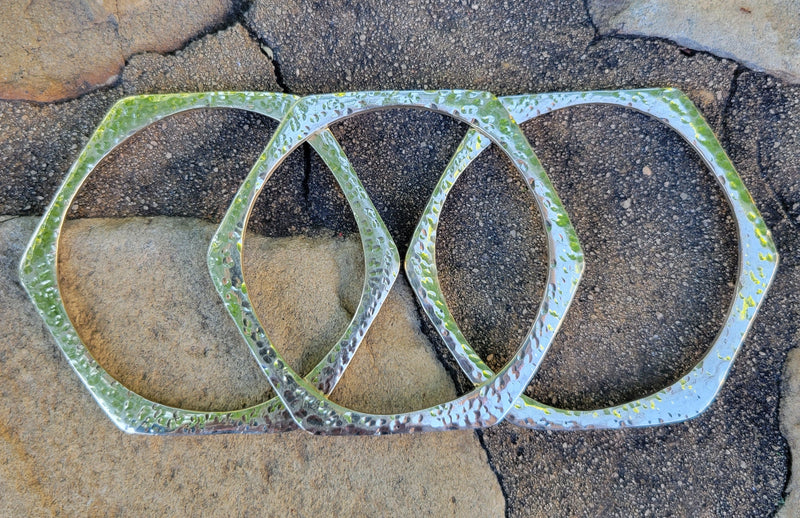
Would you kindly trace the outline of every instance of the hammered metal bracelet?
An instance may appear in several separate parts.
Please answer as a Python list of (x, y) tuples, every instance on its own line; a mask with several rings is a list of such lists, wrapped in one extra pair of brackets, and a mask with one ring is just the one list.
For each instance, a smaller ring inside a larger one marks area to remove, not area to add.
[[(201, 108), (235, 108), (258, 113), (281, 121), (299, 97), (274, 93), (242, 92), (215, 92), (211, 93), (136, 96), (120, 100), (108, 113), (71, 169), (39, 224), (25, 253), (20, 268), (20, 279), (57, 343), (78, 375), (102, 408), (115, 424), (126, 432), (149, 434), (196, 434), (288, 431), (297, 427), (278, 397), (252, 407), (234, 411), (214, 412), (176, 408), (148, 400), (123, 386), (98, 364), (80, 338), (64, 307), (57, 282), (57, 262), (58, 242), (68, 208), (84, 181), (98, 163), (123, 141), (150, 124), (176, 113)], [(360, 302), (347, 329), (323, 360), (308, 375), (309, 379), (327, 394), (334, 388), (360, 342), (376, 315), (399, 271), (399, 255), (389, 233), (349, 165), (337, 161), (329, 163), (358, 221), (367, 268)], [(322, 132), (308, 141), (324, 157), (345, 156), (330, 133)], [(364, 221), (370, 221), (369, 230), (362, 225)]]
[[(646, 89), (642, 90), (556, 93), (513, 96), (499, 98), (518, 125), (545, 113), (582, 104), (606, 104), (627, 107), (654, 117), (676, 131), (701, 157), (717, 180), (732, 210), (737, 225), (739, 258), (736, 290), (724, 324), (711, 347), (697, 365), (673, 384), (649, 396), (616, 406), (593, 410), (567, 410), (546, 405), (523, 395), (506, 417), (507, 421), (524, 427), (540, 429), (594, 429), (649, 426), (683, 421), (698, 415), (708, 407), (720, 390), (775, 273), (778, 257), (772, 238), (742, 181), (712, 131), (695, 106), (683, 93), (675, 89)], [(435, 188), (412, 239), (406, 258), (406, 272), (423, 308), (465, 374), (475, 383), (481, 383), (493, 373), (468, 344), (446, 305), (439, 283), (435, 260), (436, 228), (445, 198), (459, 176), (481, 150), (471, 153), (465, 150), (478, 135), (471, 129)]]
[[(285, 431), (297, 426), (316, 434), (374, 434), (484, 427), (506, 420), (530, 428), (577, 429), (656, 425), (688, 419), (702, 412), (716, 396), (775, 273), (778, 258), (771, 236), (736, 172), (705, 121), (685, 95), (674, 89), (527, 95), (497, 98), (485, 92), (463, 91), (367, 92), (298, 97), (271, 93), (233, 92), (140, 96), (121, 100), (113, 107), (69, 173), (35, 232), (21, 264), (21, 280), (61, 349), (102, 408), (122, 430), (139, 433), (201, 433)], [(552, 408), (521, 395), (538, 368), (574, 296), (583, 266), (582, 251), (564, 208), (518, 125), (540, 114), (573, 105), (596, 103), (627, 106), (658, 118), (677, 131), (699, 153), (718, 180), (732, 208), (739, 233), (739, 282), (725, 324), (708, 353), (696, 367), (674, 384), (654, 395), (621, 405), (589, 412)], [(232, 412), (202, 412), (173, 408), (150, 401), (121, 386), (93, 359), (66, 315), (58, 290), (56, 268), (58, 239), (66, 211), (80, 186), (95, 165), (119, 143), (152, 122), (181, 111), (210, 107), (241, 108), (283, 121), (237, 193), (210, 245), (208, 258), (211, 277), (227, 308), (278, 397), (251, 408)], [(471, 126), (438, 183), (412, 238), (406, 259), (406, 272), (422, 307), (465, 373), (477, 386), (464, 396), (428, 409), (393, 415), (370, 415), (345, 408), (327, 399), (378, 311), (398, 273), (399, 263), (396, 246), (329, 128), (332, 123), (361, 112), (399, 106), (421, 108), (444, 113)], [(241, 269), (246, 223), (262, 186), (286, 156), (307, 140), (332, 170), (354, 214), (363, 243), (366, 272), (360, 304), (346, 331), (324, 359), (305, 379), (289, 368), (269, 340), (253, 310)], [(543, 218), (549, 246), (548, 282), (537, 318), (511, 362), (494, 374), (467, 343), (450, 313), (440, 288), (435, 263), (436, 226), (445, 198), (462, 171), (492, 142), (505, 152), (526, 181)]]

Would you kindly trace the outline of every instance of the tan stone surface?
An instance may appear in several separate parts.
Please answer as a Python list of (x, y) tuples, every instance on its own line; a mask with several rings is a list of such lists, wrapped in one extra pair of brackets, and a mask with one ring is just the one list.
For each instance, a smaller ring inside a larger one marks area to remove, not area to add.
[(800, 515), (800, 349), (794, 349), (788, 352), (784, 367), (784, 371), (780, 411), (781, 431), (788, 443), (792, 453), (791, 477), (786, 488), (787, 494), (784, 505), (777, 514), (781, 518), (792, 518)]
[[(36, 221), (21, 217), (0, 223), (0, 434), (0, 515), (110, 515), (245, 514), (262, 516), (361, 515), (502, 516), (504, 503), (499, 485), (473, 432), (464, 432), (373, 438), (320, 438), (297, 432), (279, 435), (163, 438), (125, 435), (110, 423), (68, 366), (16, 280), (16, 264)], [(145, 218), (126, 220), (84, 220), (69, 224), (65, 232), (61, 277), (68, 309), (106, 367), (113, 364), (125, 381), (162, 398), (178, 398), (194, 406), (236, 406), (261, 394), (264, 387), (250, 366), (253, 362), (230, 327), (204, 272), (205, 248), (214, 226), (194, 220)], [(277, 309), (268, 326), (275, 330), (274, 339), (298, 362), (306, 364), (315, 353), (302, 353), (306, 346), (318, 348), (344, 324), (358, 295), (362, 269), (358, 243), (354, 239), (293, 238), (274, 241), (251, 236), (247, 244), (248, 284), (258, 287), (259, 310)], [(419, 331), (408, 288), (394, 289), (363, 346), (367, 357), (343, 378), (340, 402), (378, 408), (387, 401), (405, 409), (451, 397), (455, 390)], [(408, 371), (386, 383), (379, 379), (383, 369)], [(102, 294), (103, 284), (114, 292)]]
[(616, 33), (667, 38), (692, 49), (708, 51), (716, 55), (734, 59), (753, 69), (766, 71), (791, 82), (800, 83), (800, 0), (760, 0), (756, 1), (718, 0), (590, 0), (590, 11), (595, 23), (602, 33)]
[[(173, 406), (189, 405), (199, 410), (244, 408), (263, 400), (270, 389), (223, 307), (207, 273), (205, 251), (214, 229), (210, 224), (198, 225), (197, 219), (143, 219), (86, 219), (67, 222), (59, 255), (60, 286), (67, 312), (93, 355), (114, 377), (133, 390), (151, 399)], [(335, 311), (329, 309), (326, 316), (334, 322)]]
[(116, 80), (127, 58), (136, 53), (145, 51), (168, 52), (178, 48), (192, 37), (223, 21), (232, 8), (232, 0), (215, 0), (164, 2), (149, 0), (107, 0), (99, 1), (69, 0), (54, 2), (38, 0), (8, 0), (3, 3), (3, 16), (0, 21), (0, 98), (51, 101), (70, 98)]

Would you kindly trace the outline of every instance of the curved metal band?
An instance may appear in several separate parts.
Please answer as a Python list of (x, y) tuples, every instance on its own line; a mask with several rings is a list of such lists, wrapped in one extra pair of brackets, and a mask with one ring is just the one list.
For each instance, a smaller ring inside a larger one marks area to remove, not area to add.
[[(774, 276), (778, 258), (772, 238), (746, 189), (706, 122), (685, 95), (671, 88), (632, 91), (586, 92), (516, 96), (497, 99), (487, 93), (466, 91), (414, 92), (369, 92), (300, 98), (283, 94), (238, 92), (141, 96), (121, 100), (112, 108), (71, 169), (32, 238), (20, 265), (21, 281), (71, 365), (110, 418), (124, 431), (155, 434), (281, 431), (294, 428), (296, 422), (313, 433), (346, 434), (372, 434), (489, 426), (504, 418), (525, 427), (555, 429), (580, 429), (654, 425), (688, 419), (702, 412), (717, 394)], [(705, 358), (678, 382), (651, 396), (618, 406), (590, 411), (571, 411), (548, 406), (520, 395), (535, 373), (573, 297), (582, 271), (582, 254), (565, 210), (517, 124), (543, 113), (574, 105), (598, 103), (626, 106), (661, 119), (680, 134), (697, 151), (716, 176), (733, 211), (739, 235), (739, 281), (725, 324)], [(56, 272), (59, 235), (70, 203), (92, 169), (116, 146), (146, 125), (181, 111), (212, 107), (239, 108), (284, 120), (236, 195), (209, 248), (209, 266), (215, 286), (254, 355), (289, 411), (276, 398), (250, 408), (229, 412), (205, 412), (181, 409), (154, 403), (125, 388), (98, 365), (79, 338), (65, 311), (59, 292)], [(333, 122), (364, 111), (395, 106), (417, 107), (448, 114), (472, 126), (436, 187), (412, 239), (406, 259), (408, 277), (424, 309), (462, 368), (479, 387), (465, 396), (429, 409), (389, 416), (364, 414), (336, 405), (325, 398), (341, 376), (397, 276), (399, 261), (395, 244), (340, 147), (327, 128)], [(328, 164), (353, 210), (362, 238), (366, 270), (361, 300), (350, 325), (326, 357), (304, 380), (288, 368), (265, 334), (252, 308), (241, 272), (244, 230), (258, 192), (282, 160), (303, 141), (308, 141)], [(449, 312), (438, 282), (435, 260), (435, 241), (439, 215), (451, 186), (474, 158), (493, 142), (505, 152), (525, 178), (542, 214), (549, 245), (548, 282), (537, 319), (514, 358), (498, 374), (493, 373), (469, 346)]]
[[(319, 434), (381, 434), (417, 431), (486, 427), (498, 423), (512, 407), (533, 376), (549, 346), (576, 291), (583, 267), (583, 255), (568, 217), (546, 174), (521, 131), (500, 102), (489, 93), (470, 91), (367, 92), (312, 96), (301, 99), (289, 112), (237, 194), (212, 241), (209, 251), (209, 267), (212, 279), (252, 352), (260, 362), (271, 384), (298, 424), (305, 430)], [(491, 375), (478, 387), (466, 395), (431, 408), (393, 415), (377, 415), (358, 412), (333, 403), (289, 367), (267, 336), (253, 309), (242, 274), (242, 248), (248, 217), (264, 184), (289, 153), (307, 139), (327, 129), (331, 123), (365, 111), (398, 106), (422, 108), (449, 115), (470, 125), (477, 133), (476, 140), (492, 141), (506, 153), (529, 185), (543, 218), (549, 242), (549, 270), (544, 298), (533, 326), (512, 360), (499, 372)]]
[[(146, 95), (122, 99), (113, 106), (91, 138), (71, 169), (39, 224), (21, 261), (19, 278), (70, 364), (105, 412), (118, 427), (130, 433), (155, 434), (195, 434), (287, 431), (297, 427), (278, 397), (249, 408), (233, 411), (198, 411), (172, 407), (151, 401), (124, 387), (97, 363), (79, 337), (65, 310), (58, 287), (57, 258), (59, 237), (68, 208), (82, 184), (98, 163), (122, 142), (149, 124), (180, 112), (203, 108), (235, 108), (258, 113), (280, 121), (299, 97), (289, 95), (255, 92), (214, 92), (194, 94)], [(347, 329), (323, 360), (307, 375), (307, 379), (325, 393), (329, 393), (339, 380), (391, 287), (399, 270), (399, 255), (389, 233), (351, 168), (341, 167), (332, 170), (359, 222), (366, 267), (364, 286), (359, 304)], [(308, 140), (326, 162), (341, 166), (343, 153), (330, 132), (321, 132)], [(362, 223), (367, 220), (372, 221), (368, 229)]]
[[(771, 282), (777, 266), (778, 256), (771, 235), (735, 169), (706, 122), (692, 103), (682, 92), (674, 89), (648, 89), (644, 90), (582, 92), (527, 95), (499, 98), (519, 124), (545, 113), (580, 104), (608, 104), (628, 107), (659, 119), (677, 132), (699, 153), (718, 181), (733, 212), (737, 225), (739, 241), (739, 268), (737, 288), (723, 327), (708, 352), (694, 368), (672, 385), (647, 397), (612, 407), (586, 411), (565, 410), (546, 405), (523, 395), (506, 417), (508, 421), (521, 426), (540, 429), (593, 429), (648, 426), (687, 420), (699, 414), (709, 406), (720, 389)], [(478, 385), (491, 377), (492, 372), (468, 344), (448, 309), (439, 283), (435, 260), (435, 243), (439, 214), (449, 191), (459, 176), (482, 149), (475, 147), (476, 133), (471, 130), (465, 137), (461, 146), (437, 185), (412, 239), (406, 259), (406, 269), (410, 282), (426, 313), (465, 373)]]

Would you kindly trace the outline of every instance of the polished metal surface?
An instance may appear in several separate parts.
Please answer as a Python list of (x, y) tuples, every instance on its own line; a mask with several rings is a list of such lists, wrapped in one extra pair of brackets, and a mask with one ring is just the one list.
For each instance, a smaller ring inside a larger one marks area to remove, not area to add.
[[(284, 431), (299, 427), (316, 434), (378, 434), (485, 427), (506, 420), (529, 428), (582, 429), (656, 425), (688, 419), (704, 411), (719, 391), (775, 273), (778, 258), (772, 238), (744, 185), (705, 121), (688, 98), (673, 88), (644, 90), (523, 95), (497, 98), (486, 92), (464, 91), (363, 92), (299, 97), (273, 93), (229, 92), (141, 96), (123, 99), (112, 108), (71, 169), (35, 232), (20, 266), (20, 279), (71, 365), (112, 420), (126, 432), (154, 434), (188, 434)], [(739, 231), (739, 281), (725, 324), (704, 359), (678, 382), (650, 396), (623, 405), (590, 411), (573, 411), (549, 407), (522, 395), (536, 372), (572, 301), (583, 269), (583, 255), (569, 217), (518, 124), (544, 113), (579, 104), (598, 103), (626, 106), (658, 118), (678, 132), (699, 153), (717, 179), (730, 205)], [(147, 400), (120, 385), (93, 359), (65, 312), (58, 288), (56, 268), (59, 236), (67, 209), (88, 174), (118, 144), (152, 122), (181, 111), (212, 107), (237, 108), (257, 112), (282, 122), (242, 184), (209, 246), (208, 263), (214, 286), (278, 397), (253, 407), (232, 412), (201, 412), (170, 407)], [(406, 258), (406, 271), (419, 302), (463, 370), (477, 386), (468, 394), (434, 407), (395, 415), (372, 415), (345, 408), (327, 399), (377, 314), (400, 269), (397, 248), (340, 146), (328, 128), (335, 122), (362, 112), (401, 106), (425, 109), (449, 115), (471, 126), (437, 184), (413, 236)], [(253, 309), (242, 270), (245, 229), (258, 194), (281, 162), (304, 141), (313, 146), (334, 174), (354, 214), (362, 240), (366, 271), (360, 303), (348, 328), (320, 364), (304, 377), (290, 369), (266, 334)], [(548, 241), (549, 254), (547, 286), (536, 320), (511, 361), (495, 374), (469, 346), (450, 313), (440, 287), (435, 259), (436, 232), (440, 213), (448, 192), (472, 160), (493, 143), (508, 156), (525, 180), (541, 214)]]
[[(209, 268), (215, 285), (245, 340), (266, 374), (270, 383), (300, 427), (312, 433), (327, 434), (378, 434), (487, 427), (500, 422), (529, 384), (557, 331), (577, 289), (583, 267), (583, 255), (566, 212), (529, 144), (500, 101), (489, 93), (468, 91), (363, 92), (304, 97), (291, 108), (235, 197), (209, 247)], [(470, 125), (477, 133), (475, 144), (491, 141), (506, 153), (526, 181), (543, 217), (548, 238), (549, 252), (547, 287), (535, 322), (511, 361), (497, 373), (493, 373), (468, 394), (434, 407), (392, 415), (373, 415), (346, 408), (331, 401), (288, 366), (267, 336), (253, 309), (242, 273), (244, 235), (248, 217), (265, 182), (292, 150), (336, 121), (366, 111), (397, 106), (424, 108), (449, 115)]]
[[(672, 128), (698, 152), (722, 188), (737, 224), (739, 256), (738, 282), (724, 325), (709, 350), (697, 365), (673, 384), (649, 396), (616, 406), (592, 410), (567, 410), (549, 406), (522, 395), (505, 419), (520, 426), (541, 429), (594, 429), (649, 426), (683, 421), (699, 415), (709, 406), (719, 391), (771, 282), (777, 267), (777, 252), (765, 224), (736, 171), (708, 125), (691, 101), (680, 91), (673, 89), (646, 89), (642, 90), (582, 92), (523, 95), (500, 98), (518, 125), (544, 113), (582, 104), (607, 104), (627, 107), (654, 117)], [(478, 136), (472, 129), (464, 138), (461, 146), (437, 185), (412, 239), (406, 258), (406, 272), (424, 310), (465, 373), (477, 385), (492, 376), (492, 371), (471, 348), (448, 309), (439, 284), (435, 260), (436, 227), (446, 196), (464, 169), (482, 151), (471, 142)]]
[[(145, 126), (175, 113), (200, 108), (238, 108), (281, 120), (299, 98), (283, 94), (247, 92), (214, 92), (210, 93), (137, 96), (120, 100), (108, 113), (71, 169), (37, 228), (20, 264), (20, 279), (59, 346), (76, 372), (106, 413), (119, 428), (131, 433), (156, 434), (188, 434), (274, 432), (295, 429), (296, 425), (277, 397), (250, 408), (226, 412), (197, 411), (172, 407), (151, 401), (131, 391), (110, 376), (93, 358), (68, 317), (58, 288), (57, 265), (58, 241), (69, 206), (86, 178), (100, 161), (118, 145)], [(386, 228), (353, 171), (338, 158), (344, 156), (330, 132), (322, 132), (308, 141), (326, 161), (330, 161), (334, 174), (359, 222), (366, 268), (365, 280), (360, 302), (348, 327), (329, 353), (306, 377), (325, 393), (329, 393), (335, 386), (389, 291), (399, 271), (399, 254)]]

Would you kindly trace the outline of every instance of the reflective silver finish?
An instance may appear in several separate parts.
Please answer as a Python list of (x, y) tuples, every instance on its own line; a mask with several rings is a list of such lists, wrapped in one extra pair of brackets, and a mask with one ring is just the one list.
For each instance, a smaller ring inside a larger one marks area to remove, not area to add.
[[(719, 391), (777, 269), (778, 256), (770, 234), (735, 169), (708, 125), (691, 101), (680, 91), (673, 89), (646, 89), (642, 90), (559, 93), (512, 96), (499, 99), (519, 124), (545, 113), (579, 104), (608, 104), (628, 107), (659, 119), (680, 134), (701, 156), (721, 186), (737, 223), (739, 239), (739, 270), (737, 287), (723, 327), (709, 350), (696, 366), (670, 386), (649, 396), (616, 406), (594, 410), (577, 411), (551, 407), (522, 395), (505, 419), (520, 426), (541, 429), (593, 429), (649, 426), (682, 421), (697, 416), (709, 406)], [(481, 150), (470, 143), (477, 136), (471, 130), (437, 185), (412, 239), (406, 258), (406, 270), (410, 281), (426, 313), (465, 373), (477, 385), (492, 376), (492, 371), (471, 348), (449, 311), (439, 284), (435, 260), (436, 227), (445, 198), (459, 176)]]
[[(348, 434), (382, 434), (485, 427), (499, 423), (529, 384), (548, 348), (574, 296), (583, 268), (583, 255), (565, 210), (528, 142), (500, 101), (489, 93), (470, 91), (410, 91), (406, 92), (366, 92), (311, 96), (301, 99), (289, 111), (234, 199), (209, 247), (209, 267), (213, 281), (252, 352), (258, 359), (271, 384), (299, 426), (312, 433), (337, 435)], [(426, 409), (391, 415), (377, 415), (359, 412), (334, 403), (290, 368), (267, 336), (253, 309), (242, 274), (244, 235), (249, 215), (264, 184), (285, 158), (300, 144), (338, 120), (366, 111), (397, 106), (424, 108), (449, 115), (470, 125), (477, 134), (474, 143), (482, 146), (481, 141), (491, 141), (504, 151), (525, 179), (543, 217), (549, 245), (549, 268), (545, 294), (535, 322), (512, 360), (497, 373), (493, 373), (471, 392), (454, 400)]]
[[(69, 172), (34, 234), (20, 265), (20, 279), (73, 368), (111, 419), (126, 432), (153, 434), (187, 434), (283, 431), (299, 427), (316, 434), (377, 434), (484, 427), (506, 420), (530, 428), (581, 429), (655, 425), (688, 419), (702, 412), (717, 394), (774, 275), (778, 258), (772, 238), (738, 175), (705, 121), (685, 95), (674, 89), (525, 95), (497, 98), (486, 92), (464, 91), (367, 92), (298, 97), (273, 93), (233, 92), (139, 96), (121, 100), (110, 111)], [(718, 180), (732, 208), (739, 232), (739, 282), (725, 325), (703, 360), (676, 383), (653, 395), (623, 405), (591, 411), (572, 411), (550, 407), (521, 395), (538, 368), (574, 297), (583, 267), (583, 254), (565, 209), (518, 125), (540, 114), (573, 105), (590, 103), (618, 104), (652, 115), (675, 129), (701, 155)], [(113, 148), (140, 129), (164, 117), (186, 110), (215, 107), (239, 108), (260, 113), (282, 121), (236, 195), (209, 247), (209, 272), (225, 306), (278, 396), (254, 407), (231, 412), (201, 412), (170, 407), (147, 400), (118, 383), (92, 358), (66, 314), (58, 289), (56, 268), (59, 236), (67, 209), (86, 177)], [(471, 126), (440, 179), (413, 236), (406, 258), (406, 272), (422, 307), (460, 365), (477, 386), (471, 393), (431, 408), (393, 415), (372, 415), (342, 407), (325, 398), (339, 380), (381, 306), (400, 268), (396, 246), (330, 129), (331, 123), (366, 111), (398, 106), (418, 108), (442, 112)], [(253, 309), (241, 269), (245, 230), (258, 193), (282, 161), (303, 142), (311, 144), (331, 169), (354, 214), (362, 239), (366, 273), (361, 299), (351, 323), (322, 362), (304, 378), (289, 368), (266, 334)], [(449, 311), (439, 283), (435, 259), (436, 229), (446, 195), (471, 161), (493, 143), (503, 150), (523, 177), (540, 210), (549, 245), (548, 275), (545, 293), (534, 324), (510, 362), (497, 373), (492, 372), (468, 344)]]
[[(59, 346), (78, 375), (106, 413), (119, 428), (131, 433), (156, 434), (189, 434), (274, 432), (295, 429), (296, 425), (277, 397), (250, 408), (221, 412), (199, 411), (172, 407), (148, 400), (125, 387), (109, 375), (96, 361), (80, 338), (65, 310), (58, 287), (57, 266), (58, 241), (67, 210), (84, 181), (98, 163), (123, 141), (146, 126), (163, 118), (184, 111), (202, 108), (235, 108), (255, 112), (281, 121), (298, 97), (283, 94), (251, 92), (214, 92), (210, 93), (136, 96), (120, 100), (108, 113), (69, 172), (39, 224), (21, 261), (20, 279)], [(334, 174), (359, 222), (366, 265), (365, 280), (360, 302), (348, 327), (323, 360), (307, 375), (307, 379), (326, 394), (332, 390), (340, 378), (389, 291), (399, 271), (399, 255), (389, 233), (353, 171), (339, 158), (344, 156), (332, 134), (321, 132), (308, 140), (326, 162), (331, 162)]]

